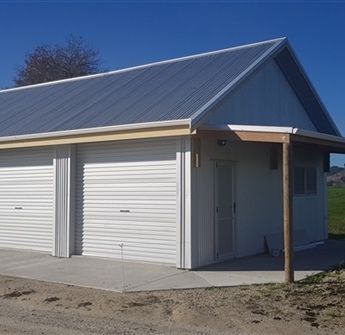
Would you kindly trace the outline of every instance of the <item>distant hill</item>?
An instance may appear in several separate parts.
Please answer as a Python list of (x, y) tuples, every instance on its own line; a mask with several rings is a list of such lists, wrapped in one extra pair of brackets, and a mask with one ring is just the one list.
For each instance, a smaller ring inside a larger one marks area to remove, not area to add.
[(330, 169), (330, 170), (327, 175), (327, 186), (345, 186), (345, 168), (343, 168), (336, 166), (332, 166)]

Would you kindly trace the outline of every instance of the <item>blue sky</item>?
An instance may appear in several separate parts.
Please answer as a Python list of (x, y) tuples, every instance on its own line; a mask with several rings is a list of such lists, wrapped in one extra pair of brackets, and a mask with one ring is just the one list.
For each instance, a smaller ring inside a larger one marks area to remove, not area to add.
[[(345, 1), (147, 1), (15, 1), (0, 1), (0, 88), (13, 86), (12, 78), (17, 67), (23, 65), (25, 54), (38, 45), (44, 43), (52, 44), (63, 43), (68, 35), (82, 36), (93, 47), (99, 50), (103, 67), (112, 70), (173, 58), (281, 37), (287, 37), (312, 82), (343, 135), (345, 135), (345, 64)], [(332, 164), (343, 166), (345, 162), (345, 155), (332, 156)]]

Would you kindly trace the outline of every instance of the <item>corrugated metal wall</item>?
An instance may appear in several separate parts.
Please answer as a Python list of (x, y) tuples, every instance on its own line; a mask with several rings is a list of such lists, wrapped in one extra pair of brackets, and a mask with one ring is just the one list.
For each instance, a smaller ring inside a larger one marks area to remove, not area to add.
[(53, 218), (53, 148), (41, 148), (39, 149), (28, 149), (6, 150), (0, 151), (0, 247), (6, 247), (47, 251), (52, 252)]
[(228, 142), (225, 147), (218, 146), (216, 140), (202, 140), (201, 145), (201, 167), (192, 169), (192, 175), (193, 185), (197, 185), (197, 189), (193, 188), (192, 228), (194, 237), (193, 254), (193, 267), (209, 264), (215, 262), (215, 222), (214, 193), (215, 189), (214, 180), (214, 160), (226, 160), (234, 163), (234, 200), (236, 204), (236, 213), (234, 221), (235, 247), (235, 255), (238, 257), (265, 252), (264, 234), (282, 231), (282, 180), (281, 165), (278, 170), (270, 170), (270, 144)]
[(228, 124), (251, 125), (274, 126), (292, 126), (316, 132), (316, 128), (309, 116), (275, 61), (271, 60), (258, 72), (231, 95), (227, 101), (214, 112), (207, 122), (210, 124)]
[(176, 264), (176, 209), (177, 193), (176, 138), (168, 138), (152, 140), (128, 141), (83, 145), (77, 146), (77, 167), (76, 250), (76, 254), (112, 257), (117, 258), (121, 257), (121, 249), (119, 245), (123, 244), (123, 252), (126, 259), (153, 261)]
[[(283, 233), (282, 176), (281, 158), (277, 170), (270, 169), (270, 144), (243, 142), (234, 142), (228, 141), (227, 145), (223, 147), (218, 146), (216, 140), (202, 140), (201, 145), (201, 155), (202, 159), (200, 168), (192, 168), (193, 192), (192, 212), (193, 250), (193, 268), (215, 262), (215, 234), (214, 183), (214, 160), (227, 160), (233, 162), (235, 167), (235, 193), (234, 198), (236, 203), (235, 228), (235, 246), (236, 256), (239, 257), (266, 252), (264, 236), (268, 234)], [(327, 237), (327, 228), (325, 224), (327, 213), (323, 198), (325, 190), (325, 178), (322, 170), (323, 166), (322, 153), (316, 151), (294, 148), (294, 166), (311, 166), (317, 168), (317, 181), (318, 193), (313, 195), (294, 196), (294, 230), (305, 230), (309, 242), (321, 240)]]
[(74, 224), (75, 220), (75, 145), (61, 145), (55, 147), (54, 152), (54, 226), (53, 255), (59, 257), (68, 257), (74, 253), (75, 233), (75, 228)]
[(328, 233), (327, 230), (327, 215), (328, 215), (326, 206), (324, 202), (325, 190), (325, 177), (323, 171), (323, 156), (321, 152), (299, 148), (294, 148), (294, 162), (296, 167), (313, 167), (317, 168), (317, 194), (305, 195), (294, 195), (294, 229), (302, 229), (306, 230), (309, 241), (318, 241), (327, 238)]

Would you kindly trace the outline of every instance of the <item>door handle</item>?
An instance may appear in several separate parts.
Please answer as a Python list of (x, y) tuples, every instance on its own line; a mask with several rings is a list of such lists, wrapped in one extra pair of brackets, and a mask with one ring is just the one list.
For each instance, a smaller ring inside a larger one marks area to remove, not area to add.
[(236, 208), (237, 206), (235, 202), (234, 202), (233, 207), (233, 211), (235, 215), (236, 213)]

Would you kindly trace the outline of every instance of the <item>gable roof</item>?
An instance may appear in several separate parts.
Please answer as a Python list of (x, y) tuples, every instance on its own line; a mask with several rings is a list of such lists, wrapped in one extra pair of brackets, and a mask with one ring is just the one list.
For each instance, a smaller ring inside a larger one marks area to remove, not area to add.
[(294, 89), (318, 130), (327, 134), (340, 136), (339, 132), (304, 72), (285, 38), (282, 38), (234, 48), (171, 60), (95, 75), (0, 91), (0, 139), (14, 136), (65, 133), (72, 131), (108, 130), (112, 127), (124, 126), (128, 127), (143, 124), (160, 124), (183, 120), (193, 130), (199, 126), (210, 110), (267, 60), (274, 57)]

